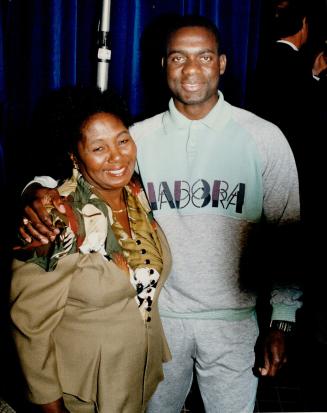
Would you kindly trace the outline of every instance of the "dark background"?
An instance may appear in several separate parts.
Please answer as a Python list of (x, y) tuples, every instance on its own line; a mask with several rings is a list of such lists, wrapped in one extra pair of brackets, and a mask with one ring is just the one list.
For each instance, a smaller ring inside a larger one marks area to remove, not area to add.
[[(65, 85), (82, 84), (90, 85), (96, 83), (97, 56), (97, 31), (101, 10), (102, 0), (0, 0), (0, 186), (1, 190), (0, 269), (0, 396), (8, 400), (22, 412), (28, 411), (22, 400), (22, 380), (15, 358), (8, 327), (8, 293), (11, 237), (15, 232), (15, 219), (19, 211), (19, 201), (22, 188), (35, 174), (47, 174), (40, 166), (51, 162), (52, 155), (56, 149), (56, 142), (48, 141), (46, 129), (39, 145), (44, 157), (40, 161), (41, 151), (34, 151), (29, 126), (34, 109), (39, 99), (51, 90)], [(228, 102), (248, 109), (251, 98), (251, 90), (258, 56), (271, 40), (269, 14), (271, 7), (271, 0), (112, 0), (111, 19), (111, 45), (112, 53), (109, 76), (109, 86), (124, 97), (135, 119), (142, 119), (165, 109), (169, 98), (161, 68), (161, 50), (160, 41), (167, 23), (174, 14), (197, 13), (211, 18), (220, 28), (224, 50), (227, 55), (227, 69), (220, 86)], [(310, 36), (306, 51), (309, 59), (316, 44), (327, 38), (327, 0), (310, 0), (308, 4), (310, 11)]]

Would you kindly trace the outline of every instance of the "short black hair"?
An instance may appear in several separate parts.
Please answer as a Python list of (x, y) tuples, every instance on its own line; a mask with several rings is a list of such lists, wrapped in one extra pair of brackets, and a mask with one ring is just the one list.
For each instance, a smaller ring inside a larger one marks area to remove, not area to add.
[(186, 15), (182, 16), (180, 15), (172, 19), (167, 31), (165, 43), (165, 52), (166, 54), (169, 42), (174, 33), (180, 29), (188, 27), (201, 27), (206, 29), (213, 34), (216, 40), (217, 44), (217, 50), (219, 54), (221, 47), (221, 37), (220, 32), (217, 26), (208, 18), (204, 16), (196, 15)]
[(301, 30), (303, 26), (303, 19), (307, 16), (307, 12), (306, 7), (303, 1), (299, 0), (277, 0), (273, 7), (273, 26), (274, 34), (277, 39), (286, 37), (291, 36), (295, 34)]
[[(34, 115), (31, 135), (34, 139), (35, 150), (38, 154), (39, 159), (44, 162), (47, 172), (58, 179), (64, 179), (70, 177), (72, 167), (69, 154), (73, 153), (77, 156), (77, 144), (82, 136), (82, 128), (84, 123), (92, 116), (98, 113), (109, 113), (118, 117), (127, 128), (132, 125), (132, 119), (125, 103), (114, 91), (110, 90), (102, 91), (96, 86), (78, 86), (67, 86), (52, 91), (42, 98), (39, 102)], [(51, 156), (44, 154), (51, 149)], [(42, 152), (42, 148), (46, 148), (46, 150)], [(47, 160), (43, 159), (46, 155)]]

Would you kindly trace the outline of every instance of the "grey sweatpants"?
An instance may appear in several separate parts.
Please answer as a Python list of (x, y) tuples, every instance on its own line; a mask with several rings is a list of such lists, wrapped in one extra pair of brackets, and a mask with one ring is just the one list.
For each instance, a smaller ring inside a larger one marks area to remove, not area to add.
[(164, 364), (164, 381), (160, 383), (147, 408), (147, 413), (179, 413), (181, 410), (192, 383), (193, 373), (193, 367), (195, 367), (199, 387), (204, 404), (206, 413), (252, 413), (254, 408), (257, 385), (257, 379), (253, 374), (252, 369), (254, 365), (254, 348), (258, 333), (257, 319), (253, 316), (248, 319), (240, 321), (210, 320), (162, 318), (165, 333), (169, 344), (173, 359), (169, 362)]

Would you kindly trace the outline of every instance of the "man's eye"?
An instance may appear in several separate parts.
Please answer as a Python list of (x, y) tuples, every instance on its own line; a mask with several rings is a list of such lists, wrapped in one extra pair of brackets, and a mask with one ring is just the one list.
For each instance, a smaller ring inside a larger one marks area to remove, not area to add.
[(172, 62), (176, 63), (180, 63), (184, 61), (184, 57), (180, 56), (173, 56), (171, 60), (172, 60)]
[(203, 55), (205, 56), (201, 56), (201, 60), (204, 62), (210, 62), (212, 59), (212, 57), (208, 55)]

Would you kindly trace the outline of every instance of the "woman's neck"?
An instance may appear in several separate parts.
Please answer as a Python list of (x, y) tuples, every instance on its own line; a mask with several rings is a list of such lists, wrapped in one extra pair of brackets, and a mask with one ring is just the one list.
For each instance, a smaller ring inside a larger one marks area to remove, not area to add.
[(111, 190), (101, 190), (97, 188), (93, 188), (95, 193), (98, 195), (100, 195), (103, 200), (108, 204), (113, 211), (119, 211), (123, 209), (126, 209), (126, 203), (124, 193), (124, 188), (115, 189)]

